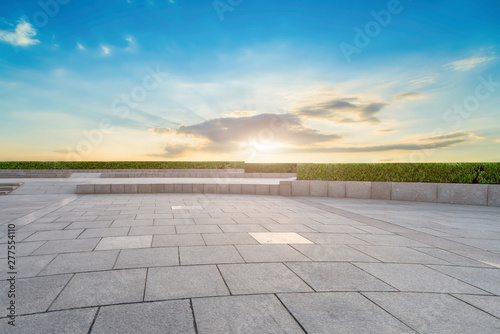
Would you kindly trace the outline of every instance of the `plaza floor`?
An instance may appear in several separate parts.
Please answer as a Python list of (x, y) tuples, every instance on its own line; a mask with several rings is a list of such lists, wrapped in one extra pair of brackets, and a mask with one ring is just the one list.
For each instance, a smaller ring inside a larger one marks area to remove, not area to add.
[[(500, 208), (407, 202), (324, 198), (241, 195), (165, 194), (75, 195), (72, 182), (58, 180), (30, 180), (7, 196), (0, 196), (0, 271), (2, 278), (0, 289), (0, 333), (454, 333), (500, 333)], [(8, 266), (8, 224), (15, 225), (15, 298), (8, 298), (8, 291), (12, 288)], [(11, 300), (15, 300), (15, 327), (9, 325), (8, 310)]]

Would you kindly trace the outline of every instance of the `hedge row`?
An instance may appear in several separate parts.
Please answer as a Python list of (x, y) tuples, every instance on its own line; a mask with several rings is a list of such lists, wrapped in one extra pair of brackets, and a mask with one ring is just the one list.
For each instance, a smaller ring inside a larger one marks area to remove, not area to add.
[(496, 184), (500, 183), (500, 163), (362, 163), (347, 163), (345, 164), (298, 164), (298, 169), (297, 180), (304, 180), (356, 181), (406, 182), (460, 183), (469, 183)]
[(244, 161), (214, 161), (202, 162), (162, 161), (25, 161), (7, 162), (0, 162), (0, 169), (244, 169)]
[(297, 173), (297, 163), (245, 163), (244, 168), (246, 173)]

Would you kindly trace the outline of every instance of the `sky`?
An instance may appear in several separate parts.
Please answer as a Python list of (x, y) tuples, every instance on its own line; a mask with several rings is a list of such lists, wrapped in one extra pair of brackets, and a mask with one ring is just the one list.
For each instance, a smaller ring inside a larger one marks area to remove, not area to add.
[(179, 160), (183, 161), (310, 162), (496, 162), (500, 161), (500, 20), (500, 2), (492, 0), (457, 1), (367, 0), (336, 1), (332, 0), (105, 0), (16, 0), (0, 4), (0, 160), (82, 160)]

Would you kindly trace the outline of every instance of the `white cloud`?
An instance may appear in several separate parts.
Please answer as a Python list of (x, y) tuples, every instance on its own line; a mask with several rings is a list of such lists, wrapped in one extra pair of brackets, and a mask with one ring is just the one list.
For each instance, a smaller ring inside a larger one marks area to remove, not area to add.
[(41, 41), (38, 40), (31, 37), (36, 36), (36, 30), (32, 27), (30, 23), (26, 22), (24, 19), (20, 19), (14, 31), (0, 30), (0, 41), (2, 41), (11, 44), (11, 45), (24, 47), (37, 44)]
[(495, 56), (491, 56), (483, 57), (482, 57), (475, 56), (471, 57), (459, 60), (443, 65), (444, 68), (450, 69), (456, 71), (467, 71), (472, 69), (482, 64), (490, 61), (496, 59), (496, 57)]
[(417, 85), (427, 83), (432, 83), (436, 82), (436, 79), (434, 77), (430, 76), (427, 76), (425, 77), (413, 80), (410, 81), (411, 84)]
[(111, 51), (110, 47), (103, 45), (101, 46), (102, 54), (105, 55), (109, 55)]
[(81, 50), (86, 50), (86, 49), (82, 44), (78, 43), (77, 44), (77, 48)]

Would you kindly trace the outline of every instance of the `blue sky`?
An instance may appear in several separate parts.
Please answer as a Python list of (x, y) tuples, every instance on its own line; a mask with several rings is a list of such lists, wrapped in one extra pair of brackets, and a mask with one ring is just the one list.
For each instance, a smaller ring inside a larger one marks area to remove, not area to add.
[(500, 5), (497, 1), (364, 1), (150, 0), (120, 0), (98, 1), (57, 0), (21, 1), (3, 3), (0, 12), (0, 160), (244, 160), (248, 162), (309, 162), (500, 161), (500, 69), (498, 57), (500, 26), (498, 16)]

